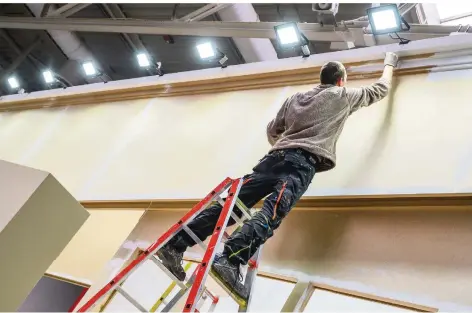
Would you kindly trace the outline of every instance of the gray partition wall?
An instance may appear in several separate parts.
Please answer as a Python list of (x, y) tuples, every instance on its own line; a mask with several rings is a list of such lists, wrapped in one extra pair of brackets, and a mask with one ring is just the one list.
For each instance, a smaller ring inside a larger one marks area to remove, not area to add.
[(35, 286), (18, 310), (18, 312), (68, 312), (71, 307), (75, 304), (77, 300), (83, 293), (86, 288), (73, 284), (48, 277), (43, 276)]

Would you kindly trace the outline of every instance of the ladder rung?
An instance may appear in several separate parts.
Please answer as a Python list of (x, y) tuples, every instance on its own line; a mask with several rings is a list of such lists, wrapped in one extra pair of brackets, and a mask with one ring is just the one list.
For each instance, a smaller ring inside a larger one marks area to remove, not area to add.
[[(241, 220), (234, 212), (234, 210), (232, 210), (231, 215), (230, 215), (233, 220), (234, 218), (234, 220), (238, 226), (243, 226), (244, 221), (246, 218), (247, 217), (243, 217)], [(221, 205), (223, 206), (225, 202), (221, 197), (218, 197), (217, 200), (220, 204)]]
[(158, 260), (156, 256), (153, 255), (150, 259), (163, 271), (178, 285), (183, 289), (186, 289), (187, 287), (184, 283), (177, 279), (164, 265)]
[(231, 214), (231, 218), (233, 218), (238, 225), (238, 226), (242, 227), (243, 225), (243, 221), (237, 217), (237, 216), (234, 212), (234, 210)]
[(149, 312), (144, 307), (133, 298), (123, 289), (118, 285), (115, 288), (118, 293), (119, 293), (132, 304), (140, 311), (143, 312)]
[(238, 207), (243, 213), (246, 219), (251, 219), (252, 215), (251, 217), (250, 211), (245, 205), (238, 197), (236, 200), (236, 204)]
[(187, 225), (183, 225), (183, 229), (198, 245), (204, 250), (208, 249), (207, 248), (207, 245), (202, 242), (195, 234)]

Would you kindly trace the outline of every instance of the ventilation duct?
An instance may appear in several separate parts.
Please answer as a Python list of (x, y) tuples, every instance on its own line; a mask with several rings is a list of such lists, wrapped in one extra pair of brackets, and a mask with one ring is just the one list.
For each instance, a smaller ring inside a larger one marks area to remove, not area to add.
[[(277, 54), (270, 40), (271, 39), (259, 38), (232, 38), (235, 44), (246, 62), (247, 63), (274, 60), (278, 60)], [(251, 3), (240, 3), (238, 4), (234, 4), (227, 7), (218, 12), (218, 14), (222, 21), (229, 22), (259, 22), (259, 18)]]

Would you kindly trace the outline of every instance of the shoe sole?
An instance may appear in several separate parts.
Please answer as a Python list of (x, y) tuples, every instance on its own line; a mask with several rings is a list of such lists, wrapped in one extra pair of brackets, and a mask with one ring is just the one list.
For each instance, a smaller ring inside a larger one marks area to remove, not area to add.
[(243, 307), (247, 307), (247, 299), (246, 299), (242, 297), (227, 283), (225, 281), (213, 267), (211, 267), (209, 275), (218, 282), (219, 282), (220, 286), (230, 295), (237, 304)]
[(182, 282), (184, 281), (186, 277), (186, 272), (183, 279), (179, 279), (178, 275), (177, 275), (175, 270), (174, 270), (172, 262), (169, 261), (161, 251), (158, 251), (156, 254), (159, 259), (160, 259), (162, 263), (177, 279)]

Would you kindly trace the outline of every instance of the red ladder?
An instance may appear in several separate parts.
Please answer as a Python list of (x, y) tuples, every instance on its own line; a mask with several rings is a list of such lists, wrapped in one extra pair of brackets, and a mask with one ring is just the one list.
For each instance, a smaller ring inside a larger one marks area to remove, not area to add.
[[(226, 229), (230, 216), (242, 227), (243, 221), (251, 217), (249, 210), (238, 198), (240, 189), (243, 184), (243, 178), (234, 179), (227, 178), (214, 189), (188, 212), (176, 223), (134, 260), (119, 272), (116, 276), (81, 307), (77, 312), (85, 312), (91, 309), (114, 290), (119, 293), (142, 312), (150, 312), (128, 294), (122, 287), (122, 283), (141, 265), (147, 260), (151, 260), (173, 280), (181, 289), (166, 305), (161, 312), (169, 312), (181, 298), (188, 294), (183, 312), (197, 312), (201, 304), (201, 299), (209, 296), (213, 301), (212, 308), (213, 310), (219, 298), (206, 289), (205, 282), (209, 273), (215, 280), (239, 305), (239, 312), (247, 312), (252, 294), (252, 289), (257, 273), (258, 260), (261, 249), (259, 249), (248, 263), (248, 267), (244, 283), (249, 292), (249, 297), (247, 301), (240, 298), (222, 282), (218, 278), (210, 269), (216, 254), (215, 248), (229, 236)], [(173, 274), (169, 272), (155, 255), (157, 251), (182, 229), (186, 232), (206, 251), (202, 260), (186, 283), (179, 281)], [(207, 245), (200, 241), (197, 237), (186, 225), (215, 200), (222, 204), (222, 211)], [(235, 204), (243, 213), (243, 218), (239, 219), (233, 211)], [(219, 196), (230, 187), (225, 201)]]

